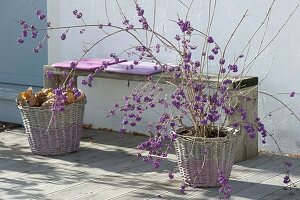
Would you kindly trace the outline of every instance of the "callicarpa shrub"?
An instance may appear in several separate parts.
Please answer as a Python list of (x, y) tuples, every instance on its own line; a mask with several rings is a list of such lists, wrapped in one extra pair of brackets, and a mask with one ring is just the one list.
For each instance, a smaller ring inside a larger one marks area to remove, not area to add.
[[(259, 85), (246, 93), (239, 92), (242, 82), (237, 80), (242, 80), (253, 66), (257, 58), (262, 55), (275, 40), (294, 14), (298, 7), (298, 4), (280, 27), (277, 33), (268, 42), (264, 38), (259, 38), (260, 44), (254, 57), (250, 59), (249, 54), (250, 44), (257, 38), (258, 32), (266, 33), (271, 16), (271, 12), (275, 5), (276, 0), (271, 1), (266, 14), (262, 19), (262, 23), (256, 28), (244, 47), (236, 57), (227, 57), (229, 45), (248, 15), (248, 9), (244, 12), (225, 44), (218, 42), (218, 37), (211, 34), (215, 12), (221, 11), (216, 9), (217, 1), (209, 0), (208, 21), (206, 27), (198, 27), (190, 21), (190, 11), (198, 1), (173, 1), (186, 10), (185, 14), (169, 21), (178, 31), (173, 33), (172, 37), (165, 36), (165, 32), (159, 32), (156, 27), (160, 19), (156, 18), (157, 0), (153, 1), (153, 10), (146, 10), (138, 0), (128, 1), (135, 16), (133, 21), (128, 18), (117, 0), (115, 2), (120, 11), (120, 15), (123, 20), (116, 24), (112, 23), (107, 14), (107, 22), (102, 23), (96, 19), (94, 24), (87, 24), (84, 19), (88, 13), (81, 12), (79, 7), (69, 14), (74, 16), (74, 20), (79, 20), (82, 25), (70, 25), (62, 27), (56, 27), (46, 20), (46, 15), (40, 10), (36, 10), (36, 16), (41, 20), (45, 21), (45, 27), (38, 28), (22, 19), (18, 20), (21, 30), (21, 36), (17, 40), (20, 44), (24, 43), (30, 33), (32, 38), (37, 38), (37, 34), (43, 34), (43, 38), (32, 51), (38, 53), (53, 30), (64, 30), (59, 39), (67, 40), (71, 30), (79, 30), (80, 34), (84, 34), (88, 28), (98, 29), (104, 36), (85, 49), (78, 61), (70, 64), (71, 69), (70, 74), (66, 74), (66, 81), (54, 91), (59, 100), (53, 107), (63, 111), (62, 104), (63, 99), (61, 89), (72, 85), (72, 75), (76, 70), (78, 62), (96, 46), (118, 34), (126, 34), (135, 41), (137, 45), (128, 44), (128, 48), (121, 52), (108, 52), (111, 59), (117, 61), (121, 58), (127, 58), (133, 62), (126, 70), (136, 69), (143, 60), (154, 63), (153, 69), (162, 73), (147, 77), (147, 81), (141, 83), (131, 91), (128, 95), (124, 96), (121, 103), (116, 103), (108, 113), (110, 117), (118, 115), (122, 116), (120, 133), (124, 134), (130, 129), (143, 122), (145, 113), (152, 111), (158, 115), (156, 119), (148, 123), (147, 130), (151, 133), (149, 138), (136, 147), (142, 151), (136, 156), (156, 168), (160, 168), (161, 162), (174, 150), (173, 143), (179, 138), (178, 128), (185, 127), (190, 136), (201, 138), (218, 138), (225, 137), (224, 128), (229, 126), (240, 130), (244, 130), (248, 137), (254, 139), (259, 136), (264, 145), (267, 141), (267, 137), (278, 143), (264, 124), (265, 117), (261, 118), (257, 113), (250, 113), (237, 103), (242, 99), (250, 102), (254, 99), (246, 95), (256, 90)], [(218, 170), (218, 180), (224, 200), (230, 198), (232, 189), (223, 171)], [(293, 163), (286, 161), (281, 152), (286, 172), (282, 180), (286, 189), (296, 187), (289, 175)], [(105, 62), (83, 80), (82, 84), (92, 87), (95, 74), (104, 72), (109, 64)], [(261, 95), (267, 95), (282, 104), (284, 108), (290, 111), (300, 123), (300, 119), (289, 106), (273, 95), (259, 90)], [(159, 58), (161, 53), (169, 53), (176, 56), (176, 60), (167, 60)], [(179, 187), (179, 193), (185, 194), (186, 183)], [(170, 179), (174, 179), (174, 168), (167, 173)], [(239, 115), (238, 119), (230, 122), (229, 118), (234, 115)], [(292, 91), (288, 95), (293, 98), (296, 93)], [(163, 79), (167, 84), (160, 84)], [(105, 8), (107, 2), (102, 1)], [(237, 83), (233, 88), (233, 82)]]

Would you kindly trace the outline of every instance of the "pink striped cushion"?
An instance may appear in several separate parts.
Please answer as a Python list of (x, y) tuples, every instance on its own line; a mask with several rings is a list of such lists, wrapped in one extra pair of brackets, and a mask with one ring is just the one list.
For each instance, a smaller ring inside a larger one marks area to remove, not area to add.
[[(110, 65), (118, 63), (124, 62), (127, 60), (121, 59), (118, 61), (113, 60), (115, 59), (100, 59), (96, 58), (98, 59), (84, 59), (80, 61), (76, 67), (77, 69), (86, 71), (90, 71), (92, 72), (96, 70), (97, 68), (101, 66), (103, 62), (108, 62), (109, 64)], [(69, 69), (70, 67), (71, 62), (78, 62), (76, 61), (64, 61), (60, 62), (52, 64), (53, 67), (58, 68)]]
[[(159, 66), (154, 63), (146, 62), (141, 62), (137, 65), (134, 65), (133, 61), (127, 61), (129, 62), (124, 62), (108, 66), (105, 70), (106, 72), (119, 73), (125, 74), (142, 75), (149, 75), (161, 72), (161, 70)], [(156, 65), (157, 67), (157, 68), (155, 67)]]

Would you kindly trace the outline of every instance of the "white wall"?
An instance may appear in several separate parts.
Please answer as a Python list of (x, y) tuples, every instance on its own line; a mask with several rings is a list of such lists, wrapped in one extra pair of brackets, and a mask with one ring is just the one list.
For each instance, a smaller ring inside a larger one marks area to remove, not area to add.
[[(300, 47), (300, 10), (298, 10), (273, 44), (257, 60), (250, 74), (262, 79), (267, 74), (275, 54), (274, 62), (268, 77), (260, 87), (260, 90), (273, 94), (293, 91), (300, 92)], [(211, 34), (223, 48), (226, 41), (244, 13), (249, 8), (248, 15), (229, 46), (228, 57), (231, 58), (239, 53), (246, 43), (256, 27), (258, 27), (267, 11), (271, 1), (254, 0), (250, 1), (233, 0), (219, 1)], [(119, 99), (131, 89), (127, 87), (127, 81), (119, 81), (102, 79), (95, 80), (93, 88), (83, 87), (89, 99), (86, 111), (85, 122), (92, 123), (94, 127), (117, 128), (120, 121), (106, 118), (102, 111), (107, 110), (112, 106), (114, 101)], [(100, 22), (107, 23), (103, 0), (91, 0), (87, 1), (73, 0), (47, 0), (58, 6), (48, 7), (48, 16), (53, 19), (53, 23), (61, 26), (79, 24), (80, 21), (73, 17), (72, 10), (77, 9), (83, 12), (84, 19), (87, 24)], [(277, 139), (285, 153), (300, 154), (300, 123), (291, 116), (289, 112), (283, 109), (269, 117), (265, 121), (266, 127)], [(61, 41), (56, 37), (52, 37), (49, 42), (49, 62), (60, 60), (75, 59), (79, 58), (86, 43), (94, 42), (103, 35), (98, 29), (88, 29), (83, 35), (79, 35), (79, 30), (70, 30), (66, 41)], [(161, 31), (164, 27), (166, 36), (173, 39), (174, 35), (179, 32), (178, 27), (168, 19), (177, 19), (177, 13), (184, 14), (184, 8), (175, 0), (157, 0), (157, 29)], [(266, 34), (266, 42), (271, 39), (297, 4), (298, 0), (279, 0), (275, 4)], [(87, 57), (108, 57), (111, 52), (119, 52), (135, 42), (124, 34), (113, 37), (97, 46)], [(195, 4), (189, 15), (193, 25), (204, 30), (207, 20), (207, 13), (208, 1), (194, 0)], [(263, 116), (282, 105), (267, 97), (260, 94), (259, 101), (259, 114)], [(111, 23), (120, 25), (122, 21), (115, 1), (108, 1), (108, 13)], [(126, 16), (132, 21), (137, 19), (133, 0), (121, 0), (120, 3)], [(300, 100), (300, 95), (290, 99), (287, 94), (276, 96), (294, 108), (296, 113), (300, 115), (300, 107), (298, 107)], [(147, 18), (151, 19), (154, 1), (144, 0), (140, 4), (145, 9)], [(259, 32), (257, 40), (251, 44), (250, 57), (255, 56), (263, 32)], [(270, 138), (265, 146), (260, 146), (261, 150), (276, 151), (275, 145)], [(160, 58), (168, 62), (174, 62), (176, 57), (166, 54)], [(51, 43), (56, 45), (54, 56), (51, 47)], [(142, 132), (143, 128), (139, 126), (138, 131)], [(153, 114), (147, 117), (152, 118)]]

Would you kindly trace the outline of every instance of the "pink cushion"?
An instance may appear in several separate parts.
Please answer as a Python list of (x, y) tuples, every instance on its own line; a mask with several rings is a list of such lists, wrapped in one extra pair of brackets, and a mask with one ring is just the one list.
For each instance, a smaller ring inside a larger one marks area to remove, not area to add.
[[(121, 59), (118, 61), (113, 60), (115, 59), (100, 59), (96, 58), (98, 59), (82, 59), (78, 64), (76, 67), (77, 69), (87, 71), (94, 71), (99, 67), (101, 66), (103, 62), (108, 62), (109, 64), (110, 65), (122, 62), (124, 62), (127, 60)], [(53, 67), (58, 68), (69, 69), (70, 67), (71, 62), (77, 62), (75, 61), (62, 61), (64, 62), (60, 62), (52, 64)]]
[[(125, 74), (144, 75), (149, 75), (161, 72), (161, 68), (154, 63), (146, 62), (141, 62), (137, 65), (134, 65), (133, 61), (127, 61), (129, 62), (124, 62), (108, 66), (105, 70), (107, 72), (120, 73)], [(157, 70), (156, 68), (155, 66), (157, 66)]]

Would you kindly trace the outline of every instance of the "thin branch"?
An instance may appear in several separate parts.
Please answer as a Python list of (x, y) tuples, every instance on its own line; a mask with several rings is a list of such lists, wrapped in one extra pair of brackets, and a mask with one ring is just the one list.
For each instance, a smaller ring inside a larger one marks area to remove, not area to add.
[(274, 99), (284, 106), (284, 107), (290, 111), (296, 119), (300, 122), (300, 119), (292, 109), (282, 101), (278, 98), (273, 95), (270, 94), (262, 91), (257, 91), (260, 93), (270, 97)]
[(110, 22), (108, 14), (107, 1), (108, 0), (105, 0), (105, 12), (107, 20), (107, 23), (111, 23)]
[(184, 4), (182, 0), (178, 0), (180, 3), (188, 9), (188, 7), (185, 3)]

